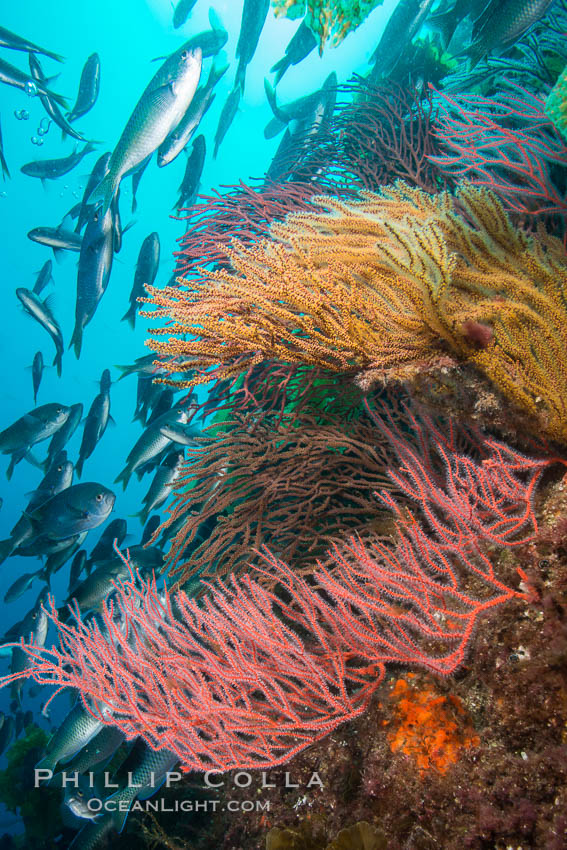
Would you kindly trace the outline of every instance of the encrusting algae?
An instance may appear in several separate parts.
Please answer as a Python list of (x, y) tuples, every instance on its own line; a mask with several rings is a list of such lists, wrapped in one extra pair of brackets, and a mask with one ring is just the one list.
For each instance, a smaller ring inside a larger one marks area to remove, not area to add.
[(488, 190), (462, 183), (456, 193), (431, 194), (400, 182), (377, 193), (361, 192), (361, 201), (345, 202), (324, 195), (313, 200), (323, 211), (293, 214), (270, 227), (270, 237), (249, 248), (237, 242), (227, 251), (232, 268), (209, 272), (202, 281), (179, 280), (180, 287), (148, 288), (148, 302), (158, 309), (145, 315), (171, 318), (174, 324), (152, 331), (170, 338), (148, 340), (149, 346), (163, 356), (177, 358), (175, 369), (201, 372), (190, 381), (161, 380), (182, 387), (216, 378), (227, 378), (267, 359), (317, 366), (337, 372), (356, 371), (361, 386), (398, 381), (410, 383), (425, 372), (468, 364), (480, 371), (509, 402), (537, 423), (538, 434), (561, 443), (567, 443), (567, 368), (563, 354), (567, 349), (567, 270), (564, 244), (540, 228), (534, 238), (514, 226), (497, 197)]

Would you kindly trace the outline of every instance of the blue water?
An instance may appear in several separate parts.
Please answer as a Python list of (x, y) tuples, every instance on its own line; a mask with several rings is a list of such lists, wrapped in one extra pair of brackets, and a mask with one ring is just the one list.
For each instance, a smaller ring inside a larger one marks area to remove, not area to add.
[[(88, 138), (98, 141), (98, 153), (89, 155), (74, 171), (43, 187), (39, 180), (20, 174), (20, 166), (34, 159), (67, 156), (75, 144), (52, 125), (40, 149), (31, 142), (45, 113), (39, 100), (5, 85), (0, 86), (0, 113), (5, 153), (13, 179), (0, 184), (0, 212), (3, 274), (2, 325), (0, 356), (3, 369), (0, 431), (34, 407), (30, 366), (36, 351), (42, 350), (46, 364), (53, 360), (54, 346), (44, 330), (24, 314), (15, 293), (16, 287), (33, 287), (37, 270), (53, 255), (49, 248), (30, 242), (26, 232), (40, 225), (56, 226), (79, 199), (97, 155), (113, 148), (141, 93), (159, 66), (150, 60), (172, 53), (190, 35), (209, 28), (207, 2), (200, 0), (186, 24), (176, 32), (171, 24), (172, 8), (169, 0), (101, 0), (97, 3), (27, 1), (2, 5), (1, 25), (65, 57), (64, 65), (40, 56), (46, 75), (61, 75), (51, 85), (73, 105), (82, 68), (87, 57), (96, 50), (101, 60), (101, 87), (97, 104), (75, 126)], [(114, 262), (109, 286), (91, 323), (86, 327), (80, 361), (71, 350), (65, 352), (61, 379), (53, 368), (45, 370), (37, 404), (55, 401), (68, 405), (81, 401), (86, 414), (97, 391), (102, 370), (109, 367), (114, 381), (120, 376), (114, 364), (126, 364), (147, 353), (148, 320), (138, 318), (134, 332), (120, 318), (126, 311), (138, 252), (144, 237), (156, 229), (161, 239), (161, 263), (156, 285), (165, 285), (174, 267), (173, 252), (184, 225), (170, 217), (186, 162), (184, 155), (162, 170), (153, 161), (144, 174), (138, 192), (138, 211), (131, 216), (131, 180), (125, 179), (121, 191), (122, 224), (133, 223)], [(269, 15), (255, 56), (248, 68), (245, 94), (236, 118), (222, 144), (216, 161), (212, 160), (213, 139), (222, 106), (233, 84), (236, 67), (234, 56), (240, 25), (242, 0), (221, 0), (213, 5), (230, 35), (225, 50), (231, 66), (216, 90), (216, 99), (199, 129), (206, 134), (208, 153), (200, 191), (264, 175), (280, 139), (264, 140), (263, 129), (271, 115), (264, 93), (264, 77), (280, 57), (299, 23)], [(341, 83), (355, 72), (363, 73), (396, 1), (387, 0), (336, 49), (327, 48), (321, 59), (315, 50), (306, 60), (286, 73), (277, 91), (281, 103), (317, 89), (333, 69)], [(97, 481), (114, 489), (113, 482), (140, 431), (140, 423), (132, 423), (136, 394), (136, 377), (132, 376), (112, 386), (111, 401), (116, 427), (110, 426), (85, 467), (82, 481)], [(0, 515), (0, 537), (7, 537), (42, 473), (24, 461), (19, 464), (10, 483), (3, 477), (10, 458), (0, 455), (0, 494), (4, 502)], [(65, 253), (60, 263), (54, 263), (54, 284), (46, 290), (68, 346), (74, 324), (77, 254)], [(118, 488), (113, 517), (128, 517), (130, 543), (137, 543), (142, 529), (135, 515), (152, 478), (146, 475), (140, 483), (134, 477), (125, 492)], [(0, 602), (0, 633), (22, 617), (35, 600), (40, 586), (36, 583), (20, 600), (7, 606)], [(12, 557), (3, 565), (1, 598), (17, 576), (40, 567), (37, 559)], [(59, 603), (66, 597), (69, 563), (54, 577), (53, 590)], [(19, 67), (27, 69), (27, 54), (2, 49), (2, 58)], [(80, 427), (67, 447), (71, 461), (77, 459), (82, 431)], [(9, 711), (9, 692), (0, 691), (0, 710)], [(90, 549), (103, 529), (91, 531), (85, 546)], [(24, 707), (37, 709), (41, 700), (25, 698)], [(27, 109), (29, 121), (16, 120), (15, 111)], [(69, 705), (65, 700), (53, 714), (56, 719)], [(34, 450), (41, 460), (45, 454), (46, 442)], [(207, 78), (211, 59), (203, 65), (202, 80)], [(0, 658), (0, 671), (7, 670), (7, 661)]]

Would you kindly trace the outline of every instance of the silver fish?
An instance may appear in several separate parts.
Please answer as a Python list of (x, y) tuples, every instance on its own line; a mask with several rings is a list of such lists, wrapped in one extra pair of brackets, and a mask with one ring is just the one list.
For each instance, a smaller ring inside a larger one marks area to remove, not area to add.
[(216, 159), (219, 147), (225, 136), (236, 115), (240, 101), (241, 93), (241, 87), (236, 85), (228, 96), (222, 109), (214, 140), (214, 144), (213, 159)]
[(179, 212), (181, 208), (191, 206), (195, 201), (199, 187), (206, 156), (206, 142), (204, 134), (201, 134), (194, 139), (192, 150), (187, 159), (184, 176), (178, 190), (179, 196), (174, 208)]
[(32, 241), (48, 246), (52, 248), (55, 256), (59, 257), (61, 251), (66, 250), (80, 252), (82, 240), (80, 234), (67, 229), (61, 225), (58, 227), (37, 227), (28, 232), (28, 238)]
[(47, 457), (43, 468), (49, 469), (55, 461), (60, 452), (70, 440), (77, 428), (82, 418), (83, 412), (83, 407), (82, 403), (76, 403), (69, 408), (69, 414), (67, 419), (63, 426), (54, 434), (49, 444)]
[(93, 53), (86, 61), (81, 74), (77, 99), (74, 106), (67, 115), (68, 122), (71, 122), (84, 115), (94, 106), (98, 97), (100, 86), (100, 59), (97, 53)]
[(17, 462), (14, 455), (18, 455), (18, 461), (26, 454), (33, 445), (50, 437), (64, 425), (69, 415), (70, 408), (57, 403), (50, 403), (36, 408), (23, 416), (14, 423), (0, 432), (0, 453), (13, 454), (13, 463)]
[(270, 72), (276, 72), (275, 85), (279, 83), (288, 68), (301, 62), (317, 45), (317, 40), (311, 29), (307, 25), (303, 19), (296, 32), (285, 49), (285, 54), (283, 58), (277, 62), (270, 68)]
[(145, 798), (155, 792), (163, 782), (168, 771), (172, 770), (179, 760), (175, 753), (164, 749), (156, 751), (151, 749), (142, 739), (138, 739), (125, 763), (121, 767), (121, 771), (127, 771), (128, 780), (124, 782), (121, 788), (109, 798), (113, 801), (112, 814), (114, 825), (117, 831), (121, 833), (127, 818), (129, 809), (134, 800), (139, 796)]
[(37, 278), (32, 291), (39, 297), (49, 282), (53, 280), (52, 273), (52, 269), (53, 265), (51, 260), (47, 260), (38, 273)]
[(33, 528), (35, 538), (44, 537), (52, 541), (64, 540), (80, 533), (97, 527), (105, 521), (114, 507), (115, 494), (103, 485), (93, 482), (87, 482), (70, 486), (54, 496), (27, 516)]
[(169, 424), (186, 424), (188, 420), (188, 414), (186, 410), (177, 407), (167, 412), (144, 431), (128, 455), (125, 467), (115, 480), (116, 483), (122, 482), (124, 490), (133, 472), (157, 456), (162, 450), (170, 445), (171, 440), (160, 432), (162, 427)]
[(110, 400), (109, 385), (106, 389), (98, 394), (93, 401), (86, 418), (76, 469), (78, 476), (81, 476), (84, 463), (87, 458), (90, 457), (105, 431), (110, 417)]
[(106, 212), (99, 208), (93, 208), (82, 241), (77, 274), (77, 291), (75, 315), (75, 325), (70, 345), (74, 347), (76, 357), (79, 358), (82, 346), (83, 330), (93, 317), (100, 301), (106, 290), (111, 272), (114, 254), (115, 229), (114, 231), (115, 200)]
[[(0, 59), (0, 82), (13, 86), (27, 93), (30, 88), (30, 81), (29, 74), (23, 72), (19, 69), (2, 59)], [(64, 107), (67, 105), (65, 99), (40, 83), (34, 83), (39, 93), (48, 95), (53, 101)]]
[(243, 94), (244, 91), (246, 68), (254, 56), (270, 5), (270, 0), (244, 0), (240, 32), (235, 55), (240, 59), (236, 74), (235, 87), (240, 88)]
[(29, 53), (38, 53), (49, 57), (59, 62), (65, 61), (62, 56), (39, 46), (19, 36), (5, 28), (0, 26), (0, 46), (6, 48)]
[(104, 530), (95, 546), (93, 548), (90, 557), (91, 564), (111, 558), (114, 554), (114, 540), (119, 548), (127, 534), (127, 521), (121, 518), (117, 518), (112, 521)]
[(88, 142), (80, 152), (76, 150), (67, 157), (33, 161), (25, 164), (20, 168), (21, 172), (29, 176), (38, 178), (42, 180), (51, 179), (57, 179), (70, 171), (78, 165), (84, 157), (95, 150), (93, 143)]
[(138, 307), (138, 303), (137, 299), (145, 294), (144, 286), (147, 284), (152, 285), (154, 282), (158, 271), (160, 255), (160, 242), (158, 232), (153, 232), (146, 237), (142, 243), (138, 257), (132, 289), (130, 295), (130, 306), (126, 313), (122, 318), (122, 321), (127, 320), (133, 329), (135, 326), (136, 314)]
[[(67, 135), (80, 141), (85, 141), (85, 138), (72, 127), (65, 118), (56, 102), (45, 92), (38, 92), (40, 100), (47, 114), (62, 131)], [(29, 53), (29, 60), (30, 69), (33, 80), (40, 83), (44, 87), (47, 83), (47, 79), (42, 69), (39, 59), (33, 53)]]
[[(46, 747), (45, 756), (36, 764), (36, 769), (49, 770), (53, 771), (58, 763), (70, 759), (98, 733), (104, 724), (101, 720), (96, 718), (79, 703), (77, 703), (51, 738)], [(103, 715), (109, 716), (111, 712), (109, 707), (101, 706), (101, 711)]]
[(1, 125), (0, 127), (0, 164), (2, 171), (3, 179), (10, 178), (10, 173), (5, 156), (4, 151), (2, 134)]
[(535, 23), (542, 17), (551, 5), (554, 0), (492, 0), (483, 13), (476, 21), (473, 31), (473, 43), (467, 52), (471, 59), (472, 67), (476, 64), (480, 58), (495, 50), (503, 50), (512, 45)]
[(110, 159), (109, 172), (94, 190), (89, 201), (96, 204), (102, 204), (102, 215), (108, 210), (122, 178), (127, 173), (132, 171), (147, 157), (155, 151), (183, 117), (196, 91), (201, 71), (202, 51), (199, 47), (192, 50), (183, 45), (165, 61), (146, 88), (128, 121)]
[(172, 486), (178, 478), (180, 474), (184, 460), (184, 453), (181, 451), (174, 451), (167, 455), (163, 462), (157, 469), (151, 484), (146, 494), (143, 499), (144, 506), (138, 515), (142, 524), (146, 523), (150, 514), (162, 506), (172, 491)]
[(44, 367), (43, 355), (41, 351), (37, 351), (33, 358), (32, 367), (32, 380), (33, 386), (34, 404), (37, 404), (37, 396), (43, 375)]
[(34, 292), (22, 287), (16, 289), (16, 294), (27, 313), (33, 317), (50, 335), (54, 343), (56, 350), (56, 354), (53, 363), (57, 368), (57, 374), (61, 377), (62, 367), (62, 358), (64, 347), (62, 332), (60, 327), (52, 312), (49, 302), (49, 298), (42, 301)]
[(33, 582), (37, 577), (37, 572), (30, 573), (24, 573), (17, 578), (7, 590), (4, 596), (4, 602), (9, 603), (19, 599), (31, 586)]
[(173, 16), (173, 25), (176, 30), (185, 23), (197, 1), (198, 0), (179, 0), (175, 6)]
[(215, 96), (213, 90), (228, 68), (228, 64), (217, 65), (213, 63), (206, 84), (198, 89), (187, 111), (177, 126), (168, 136), (160, 146), (158, 153), (158, 167), (162, 167), (172, 162), (185, 148), (196, 131), (203, 117), (212, 103)]

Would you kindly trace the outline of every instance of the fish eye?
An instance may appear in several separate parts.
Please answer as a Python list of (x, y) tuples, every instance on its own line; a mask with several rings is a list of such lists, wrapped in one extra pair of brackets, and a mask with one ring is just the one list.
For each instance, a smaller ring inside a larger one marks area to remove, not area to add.
[(84, 792), (80, 789), (79, 788), (76, 792), (76, 796), (80, 798), (84, 796)]
[(97, 502), (101, 502), (103, 498), (103, 494), (102, 493), (98, 493), (96, 496), (96, 500)]
[(181, 55), (181, 59), (184, 60), (185, 60), (188, 58), (189, 54), (190, 53), (186, 50), (184, 50)]

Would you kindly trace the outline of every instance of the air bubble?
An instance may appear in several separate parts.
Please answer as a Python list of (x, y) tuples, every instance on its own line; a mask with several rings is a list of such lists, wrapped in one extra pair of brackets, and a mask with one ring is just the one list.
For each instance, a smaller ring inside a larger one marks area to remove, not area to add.
[(38, 89), (36, 83), (32, 80), (28, 80), (25, 85), (25, 90), (29, 97), (35, 97), (38, 93)]

